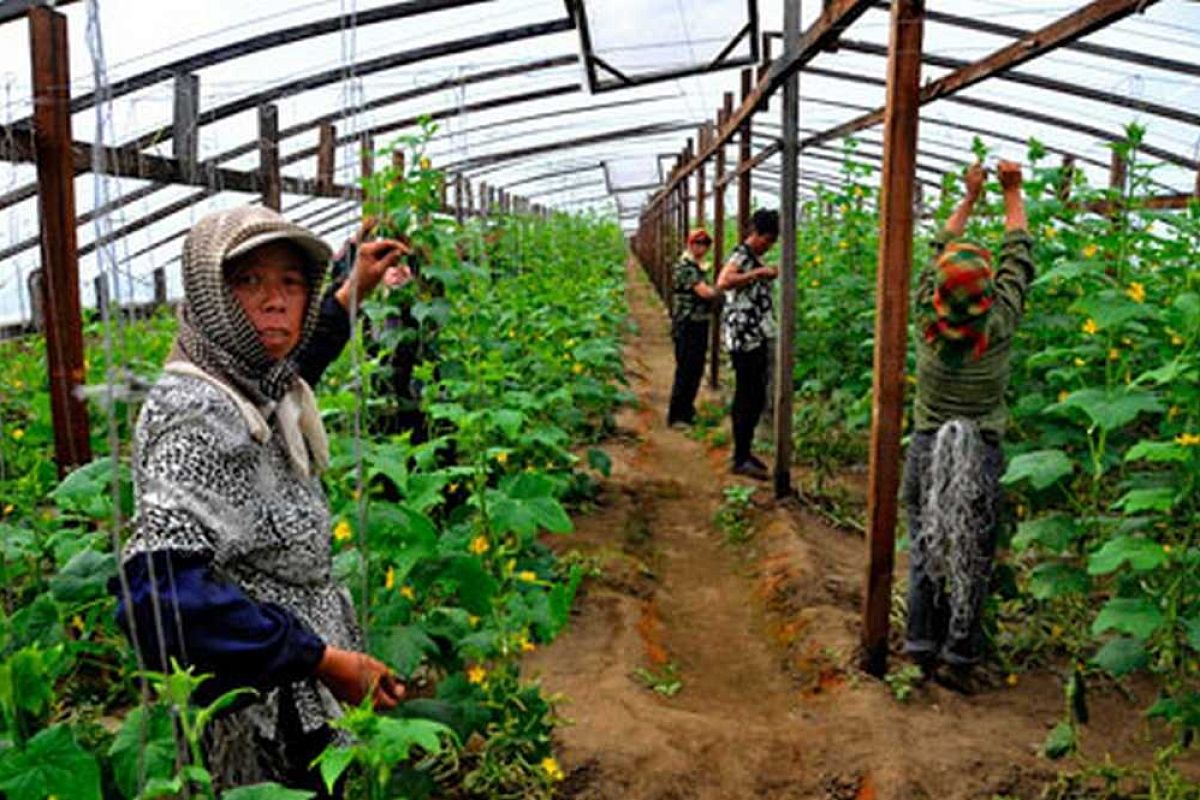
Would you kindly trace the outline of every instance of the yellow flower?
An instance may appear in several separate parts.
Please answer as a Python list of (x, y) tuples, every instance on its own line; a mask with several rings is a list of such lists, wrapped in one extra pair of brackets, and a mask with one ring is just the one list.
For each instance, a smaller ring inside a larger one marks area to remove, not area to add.
[(1078, 357), (1074, 359), (1074, 365), (1077, 367), (1083, 367), (1086, 363), (1084, 359)]
[(1064, 630), (1062, 626), (1057, 624), (1052, 625), (1050, 633), (1052, 638), (1059, 638), (1063, 634)]
[(1046, 238), (1051, 239), (1056, 238), (1058, 231), (1052, 225), (1046, 224), (1043, 229), (1043, 234)]
[(429, 157), (422, 156), (419, 160), (419, 165), (422, 170), (426, 170), (430, 169), (431, 163)]
[(580, 363), (577, 362), (572, 365), (572, 373), (576, 375), (581, 374), (584, 370), (584, 366)]
[(820, 286), (820, 281), (817, 279), (813, 279), (810, 284), (811, 287), (816, 288)]
[(521, 652), (532, 652), (536, 650), (536, 645), (530, 642), (526, 634), (522, 634), (517, 637), (516, 642), (515, 642)]
[(480, 621), (480, 617), (469, 613), (468, 618), (469, 625), (473, 628), (477, 626)]
[(385, 575), (384, 587), (387, 591), (393, 589), (395, 585), (395, 571), (393, 567), (389, 566)]
[(413, 601), (415, 600), (415, 593), (411, 586), (406, 585), (401, 588), (399, 592), (401, 596), (408, 600)]
[(333, 535), (336, 541), (345, 541), (351, 538), (353, 534), (350, 524), (346, 520), (342, 519), (337, 524), (334, 529)]
[(1173, 420), (1177, 417), (1180, 412), (1180, 408), (1176, 405), (1172, 405), (1168, 410), (1168, 419)]
[(1111, 361), (1117, 361), (1120, 357), (1120, 353), (1119, 349), (1115, 348), (1110, 348), (1108, 355), (1108, 359)]
[(1017, 686), (1019, 682), (1019, 676), (1015, 673), (1011, 673), (1006, 677), (1006, 682), (1008, 686), (1013, 687)]
[(537, 581), (537, 574), (527, 570), (519, 572), (516, 576), (518, 580), (531, 583)]
[(78, 631), (82, 633), (85, 627), (84, 621), (80, 615), (77, 614), (72, 617), (71, 625)]
[(861, 186), (855, 185), (853, 192), (855, 197), (863, 197), (863, 190)]
[(1089, 259), (1094, 257), (1098, 251), (1097, 245), (1093, 244), (1089, 244), (1084, 247), (1082, 252), (1084, 257)]
[(19, 390), (24, 388), (24, 384), (22, 380), (18, 379), (15, 379), (12, 384), (14, 388)]
[(480, 665), (472, 665), (467, 671), (467, 677), (469, 682), (473, 684), (479, 685), (483, 683), (487, 676), (487, 672), (485, 668)]
[(1066, 390), (1062, 390), (1058, 395), (1058, 402), (1061, 403), (1066, 401), (1070, 394), (1070, 392)]
[(821, 255), (818, 254), (813, 257), (813, 264), (819, 265), (822, 263), (823, 259)]
[(3, 515), (5, 516), (9, 515), (13, 512), (14, 508), (13, 504), (9, 503), (4, 506), (3, 511)]
[(1163, 544), (1162, 547), (1164, 553), (1168, 554), (1172, 552), (1172, 548), (1170, 544)]
[(501, 451), (494, 457), (499, 464), (504, 465), (508, 462), (508, 453), (505, 451)]
[(1200, 446), (1200, 434), (1184, 433), (1176, 437), (1175, 441), (1178, 444), (1185, 447), (1191, 447)]
[(490, 549), (490, 545), (487, 539), (484, 535), (479, 535), (472, 540), (469, 546), (469, 551), (474, 554), (481, 555), (485, 553)]
[(844, 240), (839, 242), (839, 248), (842, 250), (847, 250), (849, 247), (849, 242)]
[(1088, 318), (1082, 327), (1082, 331), (1086, 334), (1091, 335), (1095, 335), (1099, 329), (1097, 324), (1094, 319)]
[(12, 431), (11, 435), (12, 439), (16, 441), (20, 441), (24, 438), (25, 434), (24, 430), (20, 428), (17, 428)]
[(540, 766), (549, 779), (553, 781), (559, 781), (563, 780), (565, 776), (558, 762), (552, 757), (546, 757), (541, 762)]
[(1126, 291), (1127, 296), (1136, 303), (1144, 303), (1146, 296), (1146, 291), (1144, 285), (1138, 282), (1131, 282)]
[(1180, 335), (1176, 334), (1172, 334), (1171, 341), (1172, 345), (1177, 347), (1184, 345), (1184, 339)]

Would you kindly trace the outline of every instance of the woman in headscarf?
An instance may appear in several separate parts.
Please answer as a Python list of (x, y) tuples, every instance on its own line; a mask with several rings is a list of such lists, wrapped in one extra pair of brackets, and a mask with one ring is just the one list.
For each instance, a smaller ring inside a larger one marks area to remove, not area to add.
[(1008, 416), (1005, 396), (1011, 373), (1012, 342), (1023, 315), (1025, 297), (1035, 272), (1023, 198), (1020, 165), (1001, 160), (997, 172), (1004, 196), (1006, 229), (998, 270), (993, 271), (989, 249), (961, 238), (987, 178), (982, 165), (974, 164), (966, 174), (966, 196), (934, 241), (934, 258), (920, 278), (916, 304), (919, 323), (914, 430), (907, 455), (903, 494), (909, 517), (910, 561), (906, 650), (926, 674), (964, 693), (973, 689), (972, 669), (980, 657), (982, 611), (992, 569), (1001, 496), (999, 480), (1003, 469), (1002, 441)]
[(712, 243), (711, 237), (703, 228), (692, 230), (687, 239), (687, 246), (674, 268), (671, 309), (672, 337), (674, 342), (676, 369), (669, 404), (667, 423), (672, 426), (691, 426), (696, 418), (695, 400), (702, 378), (709, 341), (709, 324), (712, 313), (712, 305), (718, 296), (717, 291), (704, 278), (704, 257)]
[[(136, 426), (133, 457), (136, 510), (132, 537), (122, 554), (127, 590), (118, 592), (118, 618), (151, 669), (169, 671), (172, 660), (213, 676), (199, 687), (195, 700), (202, 705), (235, 688), (250, 687), (257, 694), (211, 723), (204, 753), (218, 789), (266, 781), (321, 791), (309, 764), (336, 736), (327, 723), (341, 714), (339, 702), (357, 703), (372, 694), (377, 708), (393, 708), (405, 692), (385, 665), (361, 652), (361, 636), (349, 594), (331, 577), (330, 514), (318, 475), (328, 464), (328, 443), (312, 393), (291, 360), (315, 329), (329, 248), (311, 233), (262, 207), (244, 207), (207, 216), (194, 226), (184, 242), (182, 265), (185, 298), (180, 308), (178, 334), (163, 373), (146, 398)], [(399, 242), (380, 241), (359, 248), (360, 291), (368, 289), (405, 253)]]

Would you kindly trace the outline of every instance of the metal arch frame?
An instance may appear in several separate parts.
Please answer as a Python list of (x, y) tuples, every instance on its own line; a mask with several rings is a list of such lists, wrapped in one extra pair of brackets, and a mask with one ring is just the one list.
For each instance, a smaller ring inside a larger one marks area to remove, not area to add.
[[(582, 52), (590, 91), (594, 94), (728, 69), (752, 65), (760, 59), (759, 15), (756, 0), (746, 0), (749, 20), (708, 65), (650, 73), (645, 75), (629, 76), (614, 67), (595, 53), (585, 0), (565, 0), (567, 12), (579, 33)], [(749, 41), (751, 51), (748, 56), (741, 58), (728, 57), (746, 37)], [(612, 76), (615, 80), (603, 81), (600, 76), (600, 69)]]

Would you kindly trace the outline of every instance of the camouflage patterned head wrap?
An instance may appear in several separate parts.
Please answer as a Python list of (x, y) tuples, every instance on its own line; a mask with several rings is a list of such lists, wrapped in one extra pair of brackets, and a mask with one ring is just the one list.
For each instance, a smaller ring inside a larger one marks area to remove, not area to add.
[(973, 242), (959, 240), (948, 244), (942, 252), (936, 264), (938, 279), (930, 304), (924, 311), (926, 319), (924, 330), (925, 339), (945, 357), (951, 359), (961, 359), (968, 351), (978, 360), (988, 348), (987, 317), (994, 300), (994, 288), (991, 265), (991, 254), (987, 249)]

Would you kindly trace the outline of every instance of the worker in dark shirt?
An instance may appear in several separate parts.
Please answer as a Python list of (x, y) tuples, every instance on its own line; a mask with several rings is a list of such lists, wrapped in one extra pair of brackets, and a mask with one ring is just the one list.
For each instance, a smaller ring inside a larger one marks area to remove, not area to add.
[(703, 374), (709, 339), (709, 326), (713, 302), (718, 296), (718, 292), (704, 277), (704, 258), (712, 242), (706, 230), (696, 229), (689, 234), (686, 248), (674, 268), (671, 313), (672, 335), (675, 351), (676, 369), (668, 410), (668, 426), (688, 426), (694, 423), (696, 415), (695, 400)]
[(1008, 414), (1004, 396), (1010, 379), (1013, 338), (1023, 315), (1026, 294), (1035, 272), (1023, 198), (1020, 166), (1001, 160), (997, 172), (1004, 199), (1006, 227), (998, 269), (993, 271), (989, 249), (962, 238), (969, 217), (984, 188), (986, 173), (979, 163), (966, 172), (966, 196), (933, 243), (933, 258), (920, 277), (915, 306), (917, 313), (917, 376), (913, 434), (907, 454), (903, 492), (909, 518), (910, 564), (906, 650), (926, 674), (962, 691), (972, 690), (972, 667), (980, 660), (981, 616), (991, 574), (1002, 494), (999, 479), (1003, 470), (1002, 441)]

